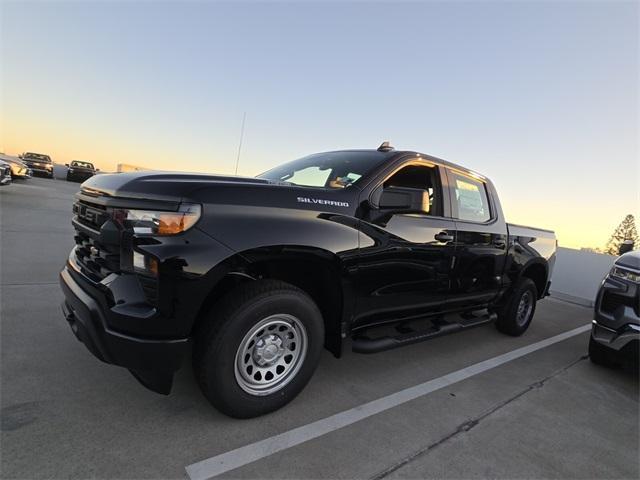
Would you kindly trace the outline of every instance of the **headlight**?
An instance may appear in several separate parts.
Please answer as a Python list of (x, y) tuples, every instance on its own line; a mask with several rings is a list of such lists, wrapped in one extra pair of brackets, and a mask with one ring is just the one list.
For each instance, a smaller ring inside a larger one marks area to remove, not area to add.
[(640, 273), (635, 272), (616, 266), (614, 266), (610, 272), (611, 276), (631, 281), (636, 283), (640, 283)]
[(175, 235), (186, 231), (195, 225), (201, 215), (201, 206), (196, 204), (182, 204), (177, 211), (162, 211), (119, 209), (114, 211), (113, 215), (115, 220), (126, 228), (132, 228), (135, 234), (142, 235)]

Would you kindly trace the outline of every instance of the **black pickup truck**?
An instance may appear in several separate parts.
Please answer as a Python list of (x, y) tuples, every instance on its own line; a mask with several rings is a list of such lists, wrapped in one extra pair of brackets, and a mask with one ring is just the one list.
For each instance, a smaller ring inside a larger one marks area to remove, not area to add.
[(548, 294), (557, 243), (553, 232), (506, 224), (492, 181), (467, 169), (421, 153), (395, 150), (386, 143), (376, 150), (351, 150), (314, 154), (276, 168), (254, 178), (173, 173), (145, 172), (95, 176), (84, 182), (72, 208), (76, 243), (59, 278), (65, 297), (62, 310), (74, 333), (98, 359), (128, 368), (142, 384), (159, 393), (169, 393), (174, 374), (190, 351), (198, 383), (212, 404), (233, 417), (251, 417), (270, 412), (286, 404), (302, 390), (318, 364), (323, 346), (339, 357), (345, 344), (360, 353), (378, 352), (494, 321), (501, 332), (518, 336), (526, 330), (534, 314), (536, 302)]

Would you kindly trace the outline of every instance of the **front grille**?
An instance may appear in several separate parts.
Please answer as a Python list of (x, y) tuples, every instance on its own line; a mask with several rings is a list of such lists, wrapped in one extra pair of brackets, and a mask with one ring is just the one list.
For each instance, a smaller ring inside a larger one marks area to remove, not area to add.
[(602, 299), (601, 308), (604, 312), (609, 313), (614, 313), (617, 308), (622, 305), (634, 308), (635, 311), (638, 307), (635, 302), (633, 297), (621, 295), (614, 292), (609, 291), (605, 291)]
[(103, 245), (98, 242), (85, 233), (77, 232), (74, 238), (76, 243), (76, 248), (75, 253), (76, 259), (85, 274), (94, 281), (99, 282), (111, 273), (119, 272), (120, 268), (120, 254), (118, 245), (113, 246)]
[[(119, 236), (118, 244), (102, 244), (99, 239), (103, 237), (97, 233), (112, 215), (112, 209), (82, 200), (73, 204), (73, 212), (77, 223), (75, 239), (76, 246), (75, 253), (75, 258), (83, 273), (94, 282), (99, 282), (112, 273), (121, 273), (121, 249), (128, 253), (131, 249), (131, 237), (127, 235)], [(137, 276), (147, 301), (151, 304), (156, 305), (158, 301), (158, 282), (156, 278), (146, 276), (139, 272)], [(132, 267), (124, 267), (126, 272), (133, 273)], [(130, 263), (125, 260), (125, 264)]]
[(102, 225), (109, 219), (110, 214), (105, 207), (96, 204), (80, 201), (73, 204), (73, 213), (76, 215), (78, 222), (86, 226), (95, 230), (99, 230)]

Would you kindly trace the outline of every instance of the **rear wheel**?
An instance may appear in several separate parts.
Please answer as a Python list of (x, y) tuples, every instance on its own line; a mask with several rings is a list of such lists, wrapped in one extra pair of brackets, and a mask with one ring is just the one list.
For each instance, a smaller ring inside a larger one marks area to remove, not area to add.
[(533, 281), (528, 278), (521, 278), (513, 287), (511, 292), (505, 304), (497, 311), (498, 317), (496, 324), (497, 329), (503, 333), (513, 336), (518, 336), (522, 334), (526, 331), (530, 324), (535, 312), (537, 296), (537, 290)]
[(287, 283), (273, 280), (265, 280), (244, 284), (233, 291), (210, 310), (208, 318), (196, 334), (193, 363), (198, 382), (204, 394), (211, 403), (222, 412), (235, 418), (250, 418), (276, 410), (291, 401), (304, 387), (311, 377), (319, 361), (324, 339), (324, 325), (319, 309), (305, 292)]

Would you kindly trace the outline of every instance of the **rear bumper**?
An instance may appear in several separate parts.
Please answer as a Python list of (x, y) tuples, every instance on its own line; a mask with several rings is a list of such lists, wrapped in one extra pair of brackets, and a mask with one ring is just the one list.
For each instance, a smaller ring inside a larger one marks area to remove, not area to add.
[(75, 335), (94, 356), (104, 362), (124, 367), (130, 370), (143, 385), (156, 392), (166, 394), (170, 393), (174, 371), (179, 369), (189, 345), (189, 338), (173, 339), (148, 339), (119, 333), (108, 328), (103, 310), (103, 303), (92, 297), (73, 277), (66, 265), (60, 274), (60, 284), (65, 296), (62, 306), (63, 312)]
[(12, 178), (11, 175), (6, 175), (1, 177), (0, 178), (0, 185), (2, 185), (2, 186), (10, 184), (12, 182)]

